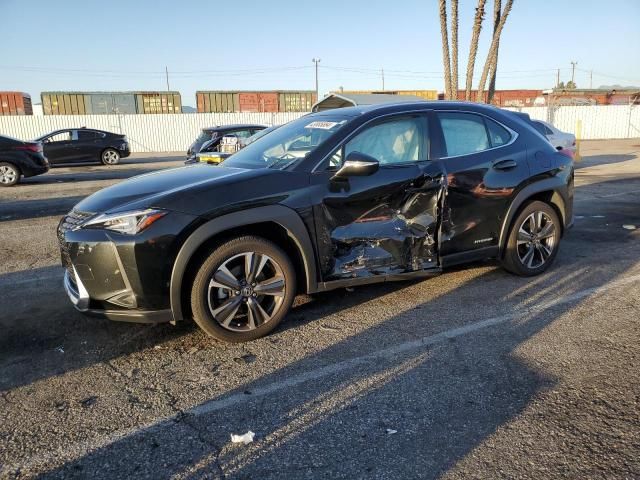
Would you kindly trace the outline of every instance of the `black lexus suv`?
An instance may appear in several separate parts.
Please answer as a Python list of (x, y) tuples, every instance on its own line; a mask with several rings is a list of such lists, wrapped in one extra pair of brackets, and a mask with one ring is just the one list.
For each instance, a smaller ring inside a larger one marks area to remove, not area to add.
[(563, 234), (572, 222), (574, 171), (572, 159), (556, 151), (524, 118), (488, 105), (457, 102), (418, 102), (337, 109), (309, 115), (285, 125), (244, 148), (218, 166), (202, 164), (140, 176), (104, 189), (83, 200), (61, 221), (58, 232), (65, 272), (64, 284), (72, 302), (79, 310), (113, 319), (145, 322), (182, 321), (191, 317), (206, 333), (230, 343), (252, 340), (273, 331), (288, 311), (296, 293), (312, 293), (342, 287), (431, 276), (455, 264), (496, 257), (510, 273), (527, 276), (543, 273), (554, 260)]

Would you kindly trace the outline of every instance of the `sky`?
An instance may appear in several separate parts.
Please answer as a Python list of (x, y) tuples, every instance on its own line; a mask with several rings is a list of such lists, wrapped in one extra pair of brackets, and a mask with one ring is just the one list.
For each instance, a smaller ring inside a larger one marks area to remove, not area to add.
[[(195, 90), (315, 90), (314, 58), (319, 58), (319, 88), (321, 96), (331, 90), (381, 90), (383, 68), (386, 89), (443, 89), (441, 38), (437, 0), (366, 0), (307, 2), (286, 0), (227, 2), (196, 0), (169, 1), (161, 0), (0, 0), (0, 90), (24, 91), (37, 98), (41, 91), (93, 91), (166, 90), (165, 66), (169, 70), (169, 89), (181, 91), (183, 105), (195, 105)], [(515, 0), (500, 41), (497, 88), (552, 88), (559, 67), (562, 82), (571, 79), (571, 61), (576, 61), (575, 82), (579, 88), (588, 88), (593, 70), (593, 87), (616, 84), (640, 86), (640, 0)], [(463, 89), (476, 0), (459, 0), (459, 31), (460, 85)], [(491, 41), (492, 0), (488, 0), (476, 63), (475, 88)]]

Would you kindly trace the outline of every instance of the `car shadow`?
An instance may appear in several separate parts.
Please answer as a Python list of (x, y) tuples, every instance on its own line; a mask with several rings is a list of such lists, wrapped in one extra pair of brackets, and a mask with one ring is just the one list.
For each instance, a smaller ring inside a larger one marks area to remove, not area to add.
[(640, 150), (637, 152), (632, 152), (625, 154), (616, 154), (594, 155), (581, 156), (579, 161), (574, 164), (575, 169), (581, 169), (598, 165), (606, 165), (624, 162), (637, 159), (640, 152)]
[(0, 202), (0, 223), (10, 221), (32, 219), (53, 216), (61, 216), (67, 213), (78, 203), (87, 196), (79, 195), (77, 196), (68, 196), (52, 198), (26, 200), (18, 201), (4, 201)]
[[(156, 471), (161, 464), (163, 476), (183, 478), (220, 477), (246, 478), (325, 477), (333, 478), (353, 472), (353, 477), (409, 478), (419, 472), (422, 478), (438, 478), (501, 427), (522, 412), (539, 393), (553, 388), (557, 379), (523, 360), (515, 351), (524, 343), (578, 305), (589, 300), (595, 293), (573, 302), (551, 304), (531, 311), (531, 298), (542, 298), (550, 290), (570, 298), (586, 287), (599, 288), (624, 274), (635, 262), (617, 265), (606, 274), (596, 273), (585, 264), (566, 259), (564, 268), (555, 268), (542, 277), (504, 282), (505, 273), (495, 270), (477, 276), (445, 294), (418, 304), (410, 311), (401, 311), (383, 321), (259, 378), (186, 409), (177, 411), (174, 417), (121, 436), (79, 458), (50, 471), (40, 478), (125, 478)], [(480, 286), (492, 292), (491, 303), (506, 307), (495, 312), (507, 318), (494, 328), (472, 330), (484, 317), (464, 314), (450, 305), (465, 306), (465, 292)], [(305, 307), (300, 313), (305, 323), (334, 312), (367, 301), (382, 301), (386, 293), (411, 286), (399, 284), (364, 288), (345, 303), (346, 293), (332, 299), (333, 306)], [(257, 433), (257, 441), (241, 450), (229, 445), (228, 432), (244, 432), (249, 428)], [(441, 332), (469, 329), (473, 334), (450, 335), (431, 342)], [(399, 431), (395, 442), (385, 442), (387, 428)], [(305, 372), (316, 372), (324, 365), (329, 372), (317, 378), (305, 376)], [(384, 454), (371, 446), (377, 443), (384, 444)]]

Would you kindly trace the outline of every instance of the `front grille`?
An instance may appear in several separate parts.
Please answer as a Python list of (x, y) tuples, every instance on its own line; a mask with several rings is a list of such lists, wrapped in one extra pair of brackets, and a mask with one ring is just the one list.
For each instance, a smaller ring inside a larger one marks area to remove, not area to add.
[(62, 219), (57, 231), (61, 254), (61, 260), (63, 265), (69, 274), (70, 279), (75, 283), (75, 278), (68, 245), (65, 239), (65, 232), (66, 232), (77, 227), (94, 214), (89, 212), (83, 212), (75, 209)]
[(68, 215), (64, 218), (61, 224), (62, 231), (66, 231), (72, 229), (80, 225), (90, 217), (95, 214), (88, 212), (83, 212), (75, 209), (70, 211)]

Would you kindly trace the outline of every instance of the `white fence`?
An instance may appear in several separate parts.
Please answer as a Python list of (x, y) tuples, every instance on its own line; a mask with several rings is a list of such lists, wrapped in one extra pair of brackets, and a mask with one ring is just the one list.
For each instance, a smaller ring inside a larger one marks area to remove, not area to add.
[[(29, 116), (0, 116), (0, 133), (22, 139), (32, 139), (51, 131), (82, 126), (123, 133), (128, 136), (133, 152), (158, 152), (185, 151), (203, 127), (236, 123), (253, 123), (269, 125), (282, 124), (300, 117), (306, 113), (229, 113), (225, 114), (199, 113), (195, 114), (130, 115)], [(529, 114), (532, 118), (546, 120), (552, 123), (561, 130), (573, 133), (585, 139), (640, 138), (640, 106), (622, 105), (601, 106), (530, 107), (515, 109)]]
[(7, 135), (22, 139), (33, 139), (52, 131), (60, 129), (82, 127), (82, 126), (126, 134), (133, 152), (165, 152), (186, 151), (202, 127), (239, 123), (247, 123), (269, 125), (276, 125), (286, 123), (306, 114), (305, 113), (223, 113), (132, 115), (78, 115), (56, 116), (0, 116), (0, 134)]
[(518, 108), (509, 109), (527, 113), (533, 118), (547, 121), (562, 131), (569, 132), (583, 139), (613, 139), (636, 138), (640, 137), (640, 105), (595, 105), (589, 106), (532, 107)]

